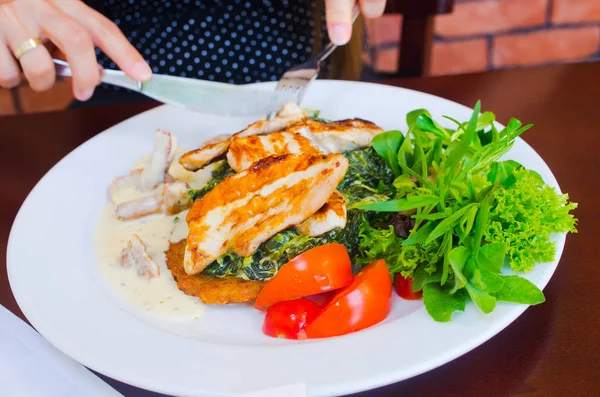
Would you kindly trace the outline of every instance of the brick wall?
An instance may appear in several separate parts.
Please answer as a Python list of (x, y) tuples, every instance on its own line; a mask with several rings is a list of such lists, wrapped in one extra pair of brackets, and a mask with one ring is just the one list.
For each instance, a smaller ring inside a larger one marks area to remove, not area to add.
[[(516, 67), (600, 59), (600, 0), (457, 0), (452, 14), (435, 17), (435, 39), (432, 51), (430, 74), (437, 75), (475, 72)], [(400, 15), (386, 15), (380, 19), (368, 22), (370, 52), (364, 57), (378, 72), (394, 72), (397, 66), (397, 50), (401, 19)]]

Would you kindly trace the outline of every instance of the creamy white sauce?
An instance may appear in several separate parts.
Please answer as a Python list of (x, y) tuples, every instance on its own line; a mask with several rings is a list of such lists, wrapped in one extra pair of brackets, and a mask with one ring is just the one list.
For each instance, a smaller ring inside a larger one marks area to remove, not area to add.
[[(188, 229), (186, 221), (187, 210), (174, 216), (158, 215), (130, 221), (121, 221), (116, 218), (114, 204), (108, 203), (102, 212), (97, 227), (95, 239), (96, 256), (102, 273), (111, 285), (132, 304), (148, 314), (165, 319), (180, 320), (196, 319), (202, 314), (204, 306), (197, 297), (188, 296), (178, 289), (170, 271), (167, 267), (165, 251), (168, 250), (170, 242), (177, 242), (187, 237)], [(137, 234), (147, 246), (148, 252), (160, 269), (160, 276), (149, 280), (139, 279), (135, 267), (125, 268), (120, 265), (120, 256), (133, 234)], [(210, 170), (191, 172), (187, 171), (175, 160), (168, 172), (178, 181), (184, 181), (194, 188), (201, 188), (210, 178), (211, 174)], [(124, 189), (119, 195), (122, 200), (140, 198), (135, 190)], [(133, 169), (137, 169), (145, 163), (147, 156), (137, 162)]]

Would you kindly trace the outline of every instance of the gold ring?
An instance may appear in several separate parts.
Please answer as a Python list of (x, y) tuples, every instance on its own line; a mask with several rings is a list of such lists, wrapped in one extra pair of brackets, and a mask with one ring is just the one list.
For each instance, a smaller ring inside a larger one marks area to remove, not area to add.
[(25, 41), (14, 51), (14, 55), (16, 59), (20, 59), (24, 54), (33, 49), (43, 44), (41, 39), (37, 38), (33, 38)]

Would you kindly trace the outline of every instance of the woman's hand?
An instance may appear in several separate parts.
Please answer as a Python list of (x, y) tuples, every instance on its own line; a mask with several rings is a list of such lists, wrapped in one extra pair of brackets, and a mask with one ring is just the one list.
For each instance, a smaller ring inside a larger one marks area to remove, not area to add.
[(36, 38), (49, 39), (65, 54), (73, 72), (73, 93), (78, 100), (86, 100), (91, 97), (95, 88), (100, 83), (100, 70), (97, 64), (94, 46), (98, 46), (130, 77), (139, 81), (148, 80), (153, 73), (142, 57), (119, 30), (117, 26), (79, 0), (0, 0), (0, 86), (11, 89), (20, 82), (20, 72), (17, 62), (21, 64), (24, 74), (30, 85), (36, 91), (48, 90), (55, 83), (55, 69), (49, 51), (42, 45), (25, 52), (18, 61), (12, 54), (27, 40)]
[(386, 4), (386, 0), (325, 0), (326, 8), (326, 14), (327, 26), (330, 38), (333, 43), (337, 45), (344, 45), (350, 40), (352, 32), (352, 14), (355, 3), (359, 3), (362, 14), (367, 18), (375, 18), (382, 15)]

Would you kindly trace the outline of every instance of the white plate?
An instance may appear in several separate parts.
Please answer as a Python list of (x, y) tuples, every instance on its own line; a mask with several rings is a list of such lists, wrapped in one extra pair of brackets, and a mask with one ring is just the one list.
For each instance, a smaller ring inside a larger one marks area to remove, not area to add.
[[(525, 311), (526, 306), (500, 303), (491, 315), (483, 315), (472, 303), (449, 323), (436, 323), (427, 314), (421, 302), (409, 302), (394, 298), (392, 313), (383, 323), (355, 334), (325, 340), (289, 341), (269, 338), (261, 334), (262, 315), (248, 306), (209, 307), (201, 321), (194, 323), (174, 323), (140, 316), (112, 294), (96, 263), (93, 242), (96, 223), (107, 200), (107, 187), (112, 180), (129, 168), (136, 159), (151, 150), (156, 127), (168, 129), (180, 139), (183, 147), (194, 148), (214, 135), (236, 131), (254, 120), (213, 117), (164, 106), (134, 117), (107, 130), (80, 146), (51, 169), (31, 192), (17, 215), (9, 239), (7, 261), (11, 287), (20, 306), (27, 318), (44, 337), (65, 353), (88, 367), (115, 379), (143, 388), (174, 395), (215, 396), (289, 384), (306, 383), (310, 396), (329, 396), (357, 392), (402, 380), (435, 368), (466, 353), (494, 336)], [(308, 92), (303, 106), (322, 110), (322, 117), (333, 119), (358, 117), (370, 120), (387, 129), (406, 129), (405, 116), (408, 111), (426, 107), (438, 121), (443, 114), (467, 121), (472, 111), (463, 106), (434, 96), (399, 88), (363, 83), (317, 81)], [(539, 172), (549, 185), (559, 188), (549, 168), (532, 148), (519, 139), (508, 156)], [(554, 273), (566, 239), (561, 235), (557, 237), (556, 262), (540, 265), (526, 277), (542, 289)], [(273, 84), (263, 84), (264, 89), (273, 89)]]

